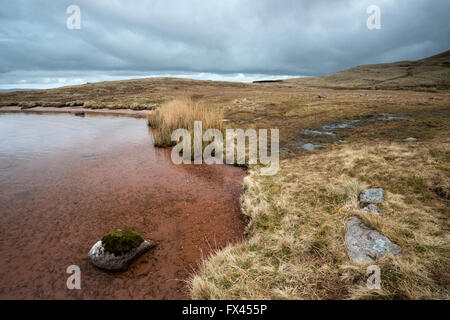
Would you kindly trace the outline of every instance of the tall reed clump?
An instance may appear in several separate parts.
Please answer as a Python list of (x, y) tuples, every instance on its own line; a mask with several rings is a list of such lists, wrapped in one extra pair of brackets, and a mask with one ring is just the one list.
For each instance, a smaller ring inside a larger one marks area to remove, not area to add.
[(179, 97), (165, 103), (159, 109), (148, 115), (148, 125), (153, 128), (154, 140), (154, 145), (157, 147), (168, 147), (173, 146), (177, 143), (171, 140), (171, 135), (174, 130), (179, 128), (188, 130), (191, 134), (192, 140), (194, 136), (194, 121), (202, 121), (202, 126), (203, 132), (211, 128), (223, 131), (223, 112), (212, 108), (209, 108), (203, 104), (192, 100), (190, 97)]

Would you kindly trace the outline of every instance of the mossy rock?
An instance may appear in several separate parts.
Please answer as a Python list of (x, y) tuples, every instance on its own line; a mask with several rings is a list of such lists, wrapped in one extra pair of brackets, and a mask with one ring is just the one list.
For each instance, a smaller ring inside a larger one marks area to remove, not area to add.
[(136, 232), (131, 230), (119, 230), (121, 229), (110, 232), (101, 239), (103, 247), (104, 247), (105, 251), (112, 253), (116, 255), (121, 255), (126, 253), (139, 246), (144, 240), (142, 236)]

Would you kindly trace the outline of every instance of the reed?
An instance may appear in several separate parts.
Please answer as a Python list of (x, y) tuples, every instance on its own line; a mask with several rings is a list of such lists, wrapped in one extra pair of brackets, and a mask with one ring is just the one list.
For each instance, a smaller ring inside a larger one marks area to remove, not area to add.
[(180, 128), (188, 130), (193, 138), (194, 121), (202, 121), (203, 131), (213, 128), (223, 131), (223, 112), (214, 108), (211, 108), (199, 102), (193, 100), (189, 97), (179, 97), (165, 103), (156, 111), (148, 115), (148, 125), (153, 128), (154, 140), (154, 145), (158, 147), (169, 147), (173, 146), (177, 143), (171, 140), (171, 135), (174, 130)]

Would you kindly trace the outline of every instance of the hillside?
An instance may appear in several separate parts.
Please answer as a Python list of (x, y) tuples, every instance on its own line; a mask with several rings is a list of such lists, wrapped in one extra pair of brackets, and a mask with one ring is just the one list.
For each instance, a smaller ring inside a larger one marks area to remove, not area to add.
[(175, 78), (151, 78), (89, 83), (82, 85), (68, 86), (54, 89), (7, 92), (0, 92), (0, 107), (9, 106), (32, 107), (51, 107), (78, 106), (88, 108), (95, 108), (147, 110), (155, 109), (163, 103), (179, 96), (188, 95), (212, 104), (225, 103), (243, 97), (264, 97), (283, 96), (296, 93), (303, 90), (314, 92), (318, 88), (327, 89), (362, 89), (426, 91), (431, 92), (450, 90), (450, 50), (441, 54), (418, 61), (370, 65), (362, 66), (324, 76), (311, 78), (298, 78), (274, 82), (245, 83), (195, 80)]
[(293, 79), (288, 81), (294, 83), (313, 86), (334, 88), (383, 89), (393, 90), (402, 89), (422, 90), (429, 89), (446, 90), (450, 88), (450, 50), (443, 53), (417, 61), (404, 61), (393, 63), (377, 64), (360, 66), (328, 75), (318, 77), (303, 79)]

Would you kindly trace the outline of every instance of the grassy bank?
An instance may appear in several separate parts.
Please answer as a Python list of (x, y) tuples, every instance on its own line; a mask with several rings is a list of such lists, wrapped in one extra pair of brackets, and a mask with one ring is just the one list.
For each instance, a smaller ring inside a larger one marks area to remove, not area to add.
[[(227, 248), (214, 254), (202, 264), (200, 272), (190, 280), (191, 298), (196, 299), (407, 299), (449, 298), (450, 250), (449, 243), (448, 202), (438, 190), (449, 190), (449, 158), (450, 142), (443, 133), (428, 142), (415, 144), (378, 141), (370, 146), (366, 143), (346, 143), (281, 161), (281, 172), (272, 177), (261, 177), (255, 167), (245, 182), (246, 191), (242, 198), (242, 211), (250, 220), (247, 230), (248, 241)], [(344, 241), (345, 221), (352, 216), (359, 216), (368, 225), (380, 231), (403, 248), (403, 254), (397, 257), (389, 256), (376, 263), (381, 269), (382, 290), (369, 290), (366, 285), (366, 265), (349, 262)], [(357, 199), (361, 190), (367, 186), (384, 188), (387, 193), (382, 215), (377, 217), (358, 208)]]

